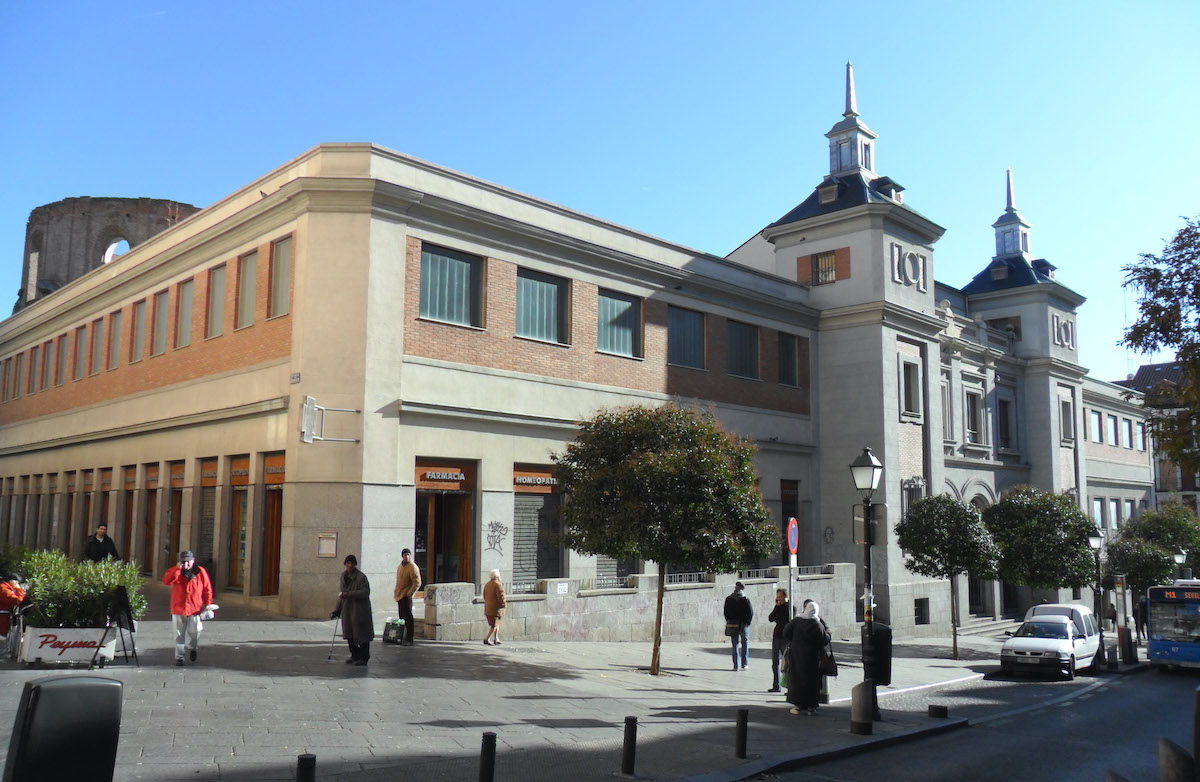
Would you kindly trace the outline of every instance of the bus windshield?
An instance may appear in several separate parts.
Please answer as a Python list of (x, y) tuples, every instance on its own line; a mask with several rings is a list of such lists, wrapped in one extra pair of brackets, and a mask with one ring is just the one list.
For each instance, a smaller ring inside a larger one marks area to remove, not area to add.
[(1170, 642), (1195, 643), (1200, 642), (1200, 603), (1190, 602), (1185, 603), (1155, 602), (1149, 618), (1149, 634), (1152, 639)]

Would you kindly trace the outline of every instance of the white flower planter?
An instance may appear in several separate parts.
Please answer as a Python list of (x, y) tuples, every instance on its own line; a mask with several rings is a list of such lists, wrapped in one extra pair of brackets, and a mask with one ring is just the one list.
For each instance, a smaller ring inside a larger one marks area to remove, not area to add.
[(106, 627), (84, 628), (48, 628), (26, 627), (22, 635), (19, 659), (23, 662), (64, 663), (91, 662), (98, 646), (100, 650), (98, 659), (110, 661), (114, 658), (118, 629)]

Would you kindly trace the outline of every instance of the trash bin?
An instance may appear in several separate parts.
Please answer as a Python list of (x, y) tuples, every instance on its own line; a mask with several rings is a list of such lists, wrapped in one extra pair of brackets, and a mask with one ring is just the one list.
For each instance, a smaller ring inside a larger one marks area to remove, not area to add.
[(73, 782), (111, 782), (114, 772), (121, 717), (122, 683), (113, 679), (91, 676), (60, 676), (26, 682), (16, 713), (2, 782), (25, 782), (35, 780), (69, 780)]
[(892, 629), (886, 624), (875, 622), (873, 626), (874, 634), (868, 643), (868, 625), (864, 624), (862, 628), (863, 647), (866, 652), (864, 662), (865, 673), (878, 686), (887, 686), (891, 684), (892, 641)]

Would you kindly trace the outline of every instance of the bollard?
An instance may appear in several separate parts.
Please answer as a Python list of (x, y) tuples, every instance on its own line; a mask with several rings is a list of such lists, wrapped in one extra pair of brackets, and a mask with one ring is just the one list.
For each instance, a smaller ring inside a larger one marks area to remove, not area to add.
[(828, 687), (828, 676), (821, 674), (820, 677), (820, 690), (818, 694), (818, 704), (828, 704), (830, 701), (830, 697)]
[(1127, 628), (1120, 628), (1119, 633), (1119, 638), (1122, 663), (1129, 665), (1137, 663), (1137, 651), (1131, 634)]
[(1200, 757), (1200, 687), (1197, 687), (1194, 692), (1193, 699), (1193, 737), (1192, 746), (1193, 758)]
[(739, 759), (746, 759), (747, 753), (748, 709), (737, 709), (737, 716), (735, 738), (735, 757)]
[(624, 741), (621, 768), (621, 774), (630, 776), (634, 775), (637, 733), (637, 718), (633, 716), (626, 716), (625, 721)]
[(479, 782), (493, 782), (495, 767), (496, 741), (496, 734), (493, 732), (484, 732), (482, 735), (482, 740), (479, 773)]
[(1159, 782), (1194, 782), (1195, 765), (1191, 756), (1186, 750), (1168, 739), (1160, 737), (1158, 742), (1159, 752)]
[(297, 755), (297, 767), (296, 778), (297, 782), (315, 782), (316, 778), (315, 771), (316, 758), (315, 754), (307, 753)]
[(942, 705), (928, 704), (928, 717), (935, 718), (944, 719), (948, 718), (948, 706)]
[(858, 735), (871, 735), (873, 731), (873, 702), (874, 682), (868, 679), (852, 687), (851, 710), (851, 733)]

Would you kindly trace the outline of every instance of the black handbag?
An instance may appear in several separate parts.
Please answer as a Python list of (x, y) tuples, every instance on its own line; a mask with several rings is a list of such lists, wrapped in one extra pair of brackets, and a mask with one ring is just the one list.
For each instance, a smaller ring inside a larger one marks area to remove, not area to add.
[(727, 623), (725, 627), (725, 636), (730, 637), (737, 637), (740, 633), (741, 625), (737, 623)]
[(820, 674), (834, 678), (838, 675), (837, 666), (831, 647), (823, 647), (820, 654), (819, 665)]

